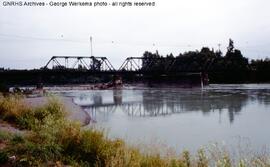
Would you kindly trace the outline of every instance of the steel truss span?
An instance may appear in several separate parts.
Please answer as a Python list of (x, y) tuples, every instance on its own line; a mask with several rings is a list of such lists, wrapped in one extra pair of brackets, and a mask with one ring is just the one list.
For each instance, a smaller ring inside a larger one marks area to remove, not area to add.
[(91, 57), (71, 56), (53, 56), (47, 63), (44, 67), (44, 69), (77, 69), (81, 70), (100, 71), (115, 71), (114, 67), (112, 65), (109, 60), (105, 57), (97, 57), (91, 56)]

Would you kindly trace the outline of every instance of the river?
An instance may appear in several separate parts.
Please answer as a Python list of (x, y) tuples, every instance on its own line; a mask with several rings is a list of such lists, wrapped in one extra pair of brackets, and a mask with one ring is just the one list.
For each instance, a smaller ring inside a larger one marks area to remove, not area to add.
[(180, 88), (153, 88), (128, 86), (122, 89), (110, 90), (81, 90), (59, 91), (61, 95), (73, 98), (73, 102), (81, 107), (90, 115), (91, 119), (88, 127), (97, 126), (108, 130), (109, 137), (116, 138), (122, 138), (131, 143), (144, 143), (159, 142), (163, 143), (179, 152), (185, 149), (195, 151), (203, 146), (216, 142), (234, 147), (240, 144), (248, 144), (252, 148), (256, 150), (270, 146), (270, 135), (269, 131), (270, 123), (270, 84), (242, 84), (240, 85), (210, 85), (204, 88), (190, 88), (186, 89)]

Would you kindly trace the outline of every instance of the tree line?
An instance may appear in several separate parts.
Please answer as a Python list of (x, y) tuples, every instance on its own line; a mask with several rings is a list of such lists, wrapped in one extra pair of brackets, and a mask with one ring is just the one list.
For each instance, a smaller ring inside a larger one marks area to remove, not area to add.
[[(219, 50), (211, 49), (207, 47), (203, 47), (200, 51), (190, 51), (174, 56), (173, 54), (169, 54), (165, 56), (160, 55), (157, 51), (153, 53), (146, 51), (143, 55), (144, 59), (142, 65), (142, 70), (148, 70), (162, 72), (166, 73), (171, 72), (171, 73), (184, 72), (203, 72), (209, 74), (209, 78), (212, 79), (212, 82), (265, 82), (270, 81), (270, 75), (267, 75), (270, 70), (270, 58), (255, 60), (249, 60), (248, 58), (244, 57), (240, 50), (234, 47), (234, 41), (230, 39), (226, 54), (224, 54)], [(155, 61), (152, 60), (155, 59)]]

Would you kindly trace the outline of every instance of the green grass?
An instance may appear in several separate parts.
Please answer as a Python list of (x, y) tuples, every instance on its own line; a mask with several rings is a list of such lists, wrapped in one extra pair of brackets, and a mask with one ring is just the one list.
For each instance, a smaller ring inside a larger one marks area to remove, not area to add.
[[(63, 106), (54, 98), (50, 98), (48, 104), (39, 108), (31, 108), (23, 103), (20, 96), (10, 96), (8, 97), (0, 97), (0, 119), (10, 123), (18, 128), (26, 131), (26, 133), (18, 134), (14, 134), (6, 132), (0, 130), (0, 142), (5, 144), (4, 148), (0, 149), (0, 164), (8, 163), (11, 166), (61, 166), (65, 165), (76, 166), (105, 167), (194, 167), (216, 166), (220, 167), (243, 166), (270, 166), (269, 157), (265, 156), (255, 157), (249, 160), (244, 159), (234, 163), (232, 158), (226, 151), (222, 151), (217, 148), (209, 150), (205, 149), (200, 149), (196, 155), (191, 155), (189, 151), (185, 151), (180, 155), (165, 155), (158, 152), (145, 153), (138, 147), (127, 145), (122, 139), (109, 139), (102, 130), (93, 129), (83, 130), (80, 124), (66, 120), (66, 114)], [(8, 159), (12, 156), (16, 156), (16, 159), (12, 162)]]

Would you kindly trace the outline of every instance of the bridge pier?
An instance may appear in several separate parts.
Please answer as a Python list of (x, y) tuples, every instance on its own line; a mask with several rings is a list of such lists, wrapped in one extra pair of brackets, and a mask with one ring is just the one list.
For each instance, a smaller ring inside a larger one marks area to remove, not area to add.
[(122, 77), (119, 75), (113, 75), (113, 79), (112, 82), (114, 87), (122, 86), (123, 84)]

